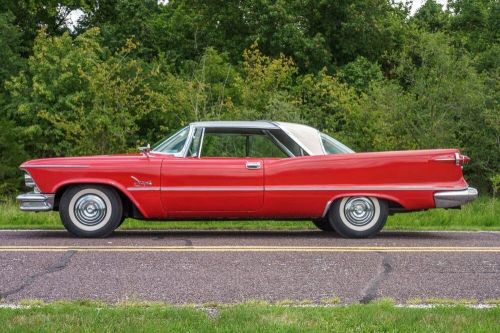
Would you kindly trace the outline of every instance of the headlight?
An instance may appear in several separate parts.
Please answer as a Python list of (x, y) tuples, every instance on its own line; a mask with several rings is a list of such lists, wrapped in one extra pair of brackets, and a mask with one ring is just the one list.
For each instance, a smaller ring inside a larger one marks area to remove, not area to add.
[(25, 173), (24, 177), (25, 181), (25, 183), (26, 187), (33, 188), (36, 186), (36, 185), (33, 179), (29, 173)]

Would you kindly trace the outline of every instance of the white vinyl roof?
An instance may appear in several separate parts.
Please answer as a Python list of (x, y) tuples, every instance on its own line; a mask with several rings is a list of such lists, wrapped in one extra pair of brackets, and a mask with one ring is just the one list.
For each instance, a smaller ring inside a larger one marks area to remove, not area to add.
[(321, 139), (320, 132), (316, 129), (312, 127), (305, 125), (292, 123), (280, 122), (275, 123), (297, 142), (303, 146), (310, 155), (324, 155), (325, 153)]
[(236, 128), (259, 129), (281, 129), (302, 147), (309, 155), (324, 155), (325, 153), (321, 140), (320, 132), (315, 128), (305, 125), (293, 123), (265, 121), (204, 121), (200, 122), (191, 123), (191, 126), (209, 128)]

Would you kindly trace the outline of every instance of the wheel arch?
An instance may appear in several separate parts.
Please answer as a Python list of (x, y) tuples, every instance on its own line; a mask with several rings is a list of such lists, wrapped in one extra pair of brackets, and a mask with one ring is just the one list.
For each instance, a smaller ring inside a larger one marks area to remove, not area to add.
[(62, 197), (66, 190), (72, 187), (82, 185), (94, 185), (105, 186), (114, 189), (119, 195), (122, 201), (123, 206), (123, 210), (127, 217), (137, 217), (141, 218), (145, 216), (144, 212), (142, 208), (126, 189), (117, 184), (116, 183), (102, 180), (94, 180), (90, 181), (76, 180), (69, 182), (63, 183), (57, 186), (55, 190), (54, 205), (54, 210), (58, 211), (60, 201)]
[(398, 210), (405, 210), (404, 206), (399, 199), (394, 196), (386, 194), (375, 193), (369, 192), (360, 192), (356, 193), (344, 193), (338, 194), (333, 197), (326, 203), (324, 211), (322, 217), (326, 217), (330, 209), (334, 202), (343, 198), (348, 197), (360, 196), (369, 197), (373, 197), (387, 201), (389, 207), (389, 211), (393, 210), (397, 211)]

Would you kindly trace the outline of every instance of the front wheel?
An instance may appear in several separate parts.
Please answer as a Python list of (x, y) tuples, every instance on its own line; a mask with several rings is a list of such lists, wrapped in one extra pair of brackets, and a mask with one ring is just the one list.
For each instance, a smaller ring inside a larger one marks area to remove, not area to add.
[(69, 188), (62, 196), (59, 207), (61, 220), (66, 229), (72, 234), (79, 237), (105, 237), (111, 234), (118, 226), (122, 220), (123, 214), (123, 209), (120, 197), (114, 189), (108, 187), (96, 185), (81, 185)]
[(360, 197), (346, 197), (335, 201), (330, 210), (328, 216), (329, 222), (333, 229), (342, 236), (348, 238), (366, 238), (374, 235), (382, 229), (386, 222), (388, 214), (388, 203), (384, 200), (380, 200), (374, 197)]

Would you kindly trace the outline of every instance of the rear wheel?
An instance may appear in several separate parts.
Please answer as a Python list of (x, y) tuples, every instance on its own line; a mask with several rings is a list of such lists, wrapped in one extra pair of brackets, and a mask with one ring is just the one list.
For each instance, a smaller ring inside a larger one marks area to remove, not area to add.
[(118, 226), (122, 220), (123, 214), (123, 209), (120, 197), (114, 189), (98, 185), (80, 185), (68, 189), (62, 196), (59, 207), (61, 220), (66, 229), (72, 234), (79, 237), (105, 237), (111, 234)]
[(348, 238), (366, 238), (374, 235), (382, 229), (386, 222), (388, 214), (388, 203), (384, 200), (380, 200), (374, 197), (366, 197), (360, 196), (358, 197), (346, 197), (335, 201), (330, 210), (328, 216), (329, 222), (333, 229), (342, 236)]
[(316, 219), (312, 220), (313, 224), (319, 229), (326, 232), (334, 232), (334, 230), (327, 218), (319, 218), (321, 219)]

